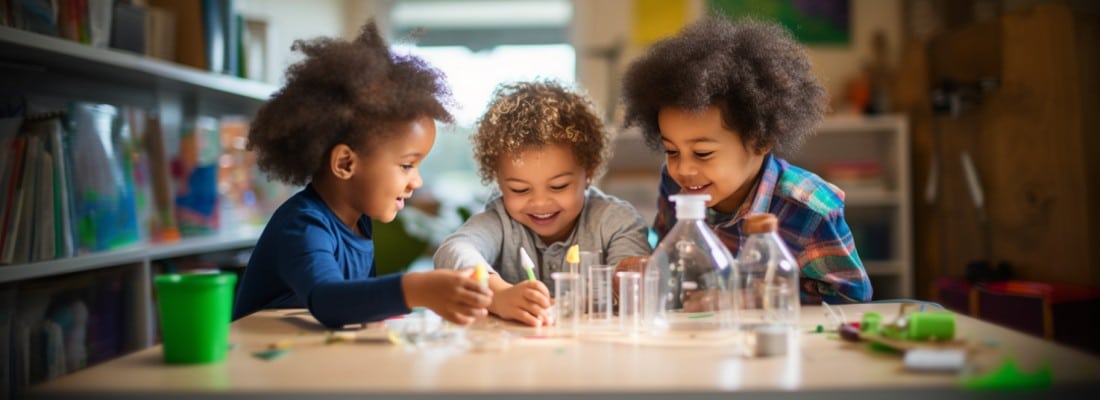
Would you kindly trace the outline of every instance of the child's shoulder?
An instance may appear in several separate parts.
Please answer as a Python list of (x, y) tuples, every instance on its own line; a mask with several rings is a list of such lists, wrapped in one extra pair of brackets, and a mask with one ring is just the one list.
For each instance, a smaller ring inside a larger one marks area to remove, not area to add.
[(307, 186), (297, 193), (291, 196), (278, 207), (269, 220), (268, 225), (277, 224), (300, 224), (305, 220), (319, 220), (328, 223), (330, 211), (327, 211), (327, 206), (317, 193)]
[(845, 194), (840, 188), (814, 173), (781, 159), (777, 159), (780, 166), (780, 173), (774, 189), (774, 196), (785, 200), (794, 202), (803, 206), (822, 216), (829, 215), (843, 209)]

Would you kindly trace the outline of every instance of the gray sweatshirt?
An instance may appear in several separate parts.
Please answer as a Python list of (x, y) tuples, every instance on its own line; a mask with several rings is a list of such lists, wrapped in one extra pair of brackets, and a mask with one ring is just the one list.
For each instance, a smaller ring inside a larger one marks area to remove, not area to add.
[(603, 258), (599, 263), (613, 265), (628, 256), (649, 255), (652, 250), (648, 241), (648, 228), (641, 216), (631, 204), (603, 192), (592, 186), (585, 193), (585, 204), (579, 216), (579, 221), (567, 240), (547, 245), (533, 232), (508, 216), (499, 193), (493, 196), (483, 212), (474, 215), (453, 234), (446, 238), (435, 253), (433, 259), (435, 268), (471, 268), (479, 262), (486, 262), (503, 280), (514, 284), (526, 279), (526, 273), (520, 262), (520, 247), (524, 248), (536, 265), (536, 276), (548, 287), (553, 288), (550, 272), (562, 271), (566, 252), (571, 245), (578, 244), (581, 251), (600, 250)]

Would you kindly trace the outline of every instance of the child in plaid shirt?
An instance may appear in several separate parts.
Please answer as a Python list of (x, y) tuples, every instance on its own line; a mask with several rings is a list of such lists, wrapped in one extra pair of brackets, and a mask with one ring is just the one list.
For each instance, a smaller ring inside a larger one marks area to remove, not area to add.
[[(800, 46), (782, 27), (769, 23), (750, 21), (733, 22), (719, 17), (706, 17), (672, 37), (653, 44), (644, 55), (631, 64), (623, 81), (626, 126), (639, 128), (651, 148), (664, 151), (667, 159), (661, 173), (659, 205), (654, 228), (662, 239), (676, 222), (674, 209), (667, 196), (678, 193), (709, 194), (707, 222), (736, 257), (746, 237), (741, 228), (745, 216), (756, 213), (774, 213), (780, 221), (779, 233), (801, 265), (801, 298), (804, 303), (834, 303), (870, 301), (872, 289), (844, 216), (844, 192), (816, 175), (783, 160), (780, 156), (793, 152), (806, 136), (812, 134), (827, 106), (826, 92), (813, 76), (809, 61)], [(619, 268), (637, 269), (624, 263)]]

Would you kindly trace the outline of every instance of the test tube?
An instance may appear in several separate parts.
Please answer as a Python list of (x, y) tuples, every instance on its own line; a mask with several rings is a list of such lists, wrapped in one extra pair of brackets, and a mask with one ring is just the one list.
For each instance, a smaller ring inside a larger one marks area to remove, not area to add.
[(632, 335), (639, 333), (641, 328), (641, 291), (642, 277), (640, 272), (624, 271), (615, 273), (619, 280), (619, 306), (620, 326), (621, 332)]
[(589, 313), (593, 311), (588, 308), (588, 270), (590, 266), (600, 264), (602, 263), (602, 252), (598, 250), (591, 251), (589, 250), (579, 252), (580, 264), (580, 288), (582, 288), (579, 301), (585, 307), (584, 312)]
[(581, 310), (579, 299), (579, 274), (567, 272), (555, 272), (550, 275), (555, 285), (554, 307), (554, 311), (553, 315), (560, 332), (575, 334), (578, 327)]
[(610, 265), (591, 265), (588, 270), (587, 310), (589, 314), (588, 319), (593, 322), (607, 322), (611, 321), (613, 317), (612, 290), (612, 275), (614, 267)]

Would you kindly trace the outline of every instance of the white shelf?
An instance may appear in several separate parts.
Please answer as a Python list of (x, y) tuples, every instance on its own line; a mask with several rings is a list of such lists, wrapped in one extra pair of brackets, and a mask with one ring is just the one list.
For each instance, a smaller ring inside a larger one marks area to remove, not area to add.
[(147, 261), (250, 247), (255, 244), (263, 228), (247, 226), (208, 236), (183, 239), (177, 242), (165, 243), (141, 243), (114, 250), (27, 264), (0, 266), (0, 283), (4, 283), (83, 271), (93, 270), (105, 267), (138, 263)]
[(894, 131), (898, 129), (899, 123), (904, 123), (904, 120), (895, 115), (868, 116), (850, 115), (838, 115), (824, 118), (816, 131), (820, 134), (840, 134), (863, 133), (879, 131)]
[(274, 85), (205, 71), (120, 50), (98, 48), (72, 41), (7, 27), (0, 26), (0, 61), (11, 66), (33, 69), (42, 69), (70, 75), (104, 79), (120, 85), (144, 86), (156, 83), (179, 85), (235, 98), (243, 97), (261, 101), (268, 99), (277, 89)]

